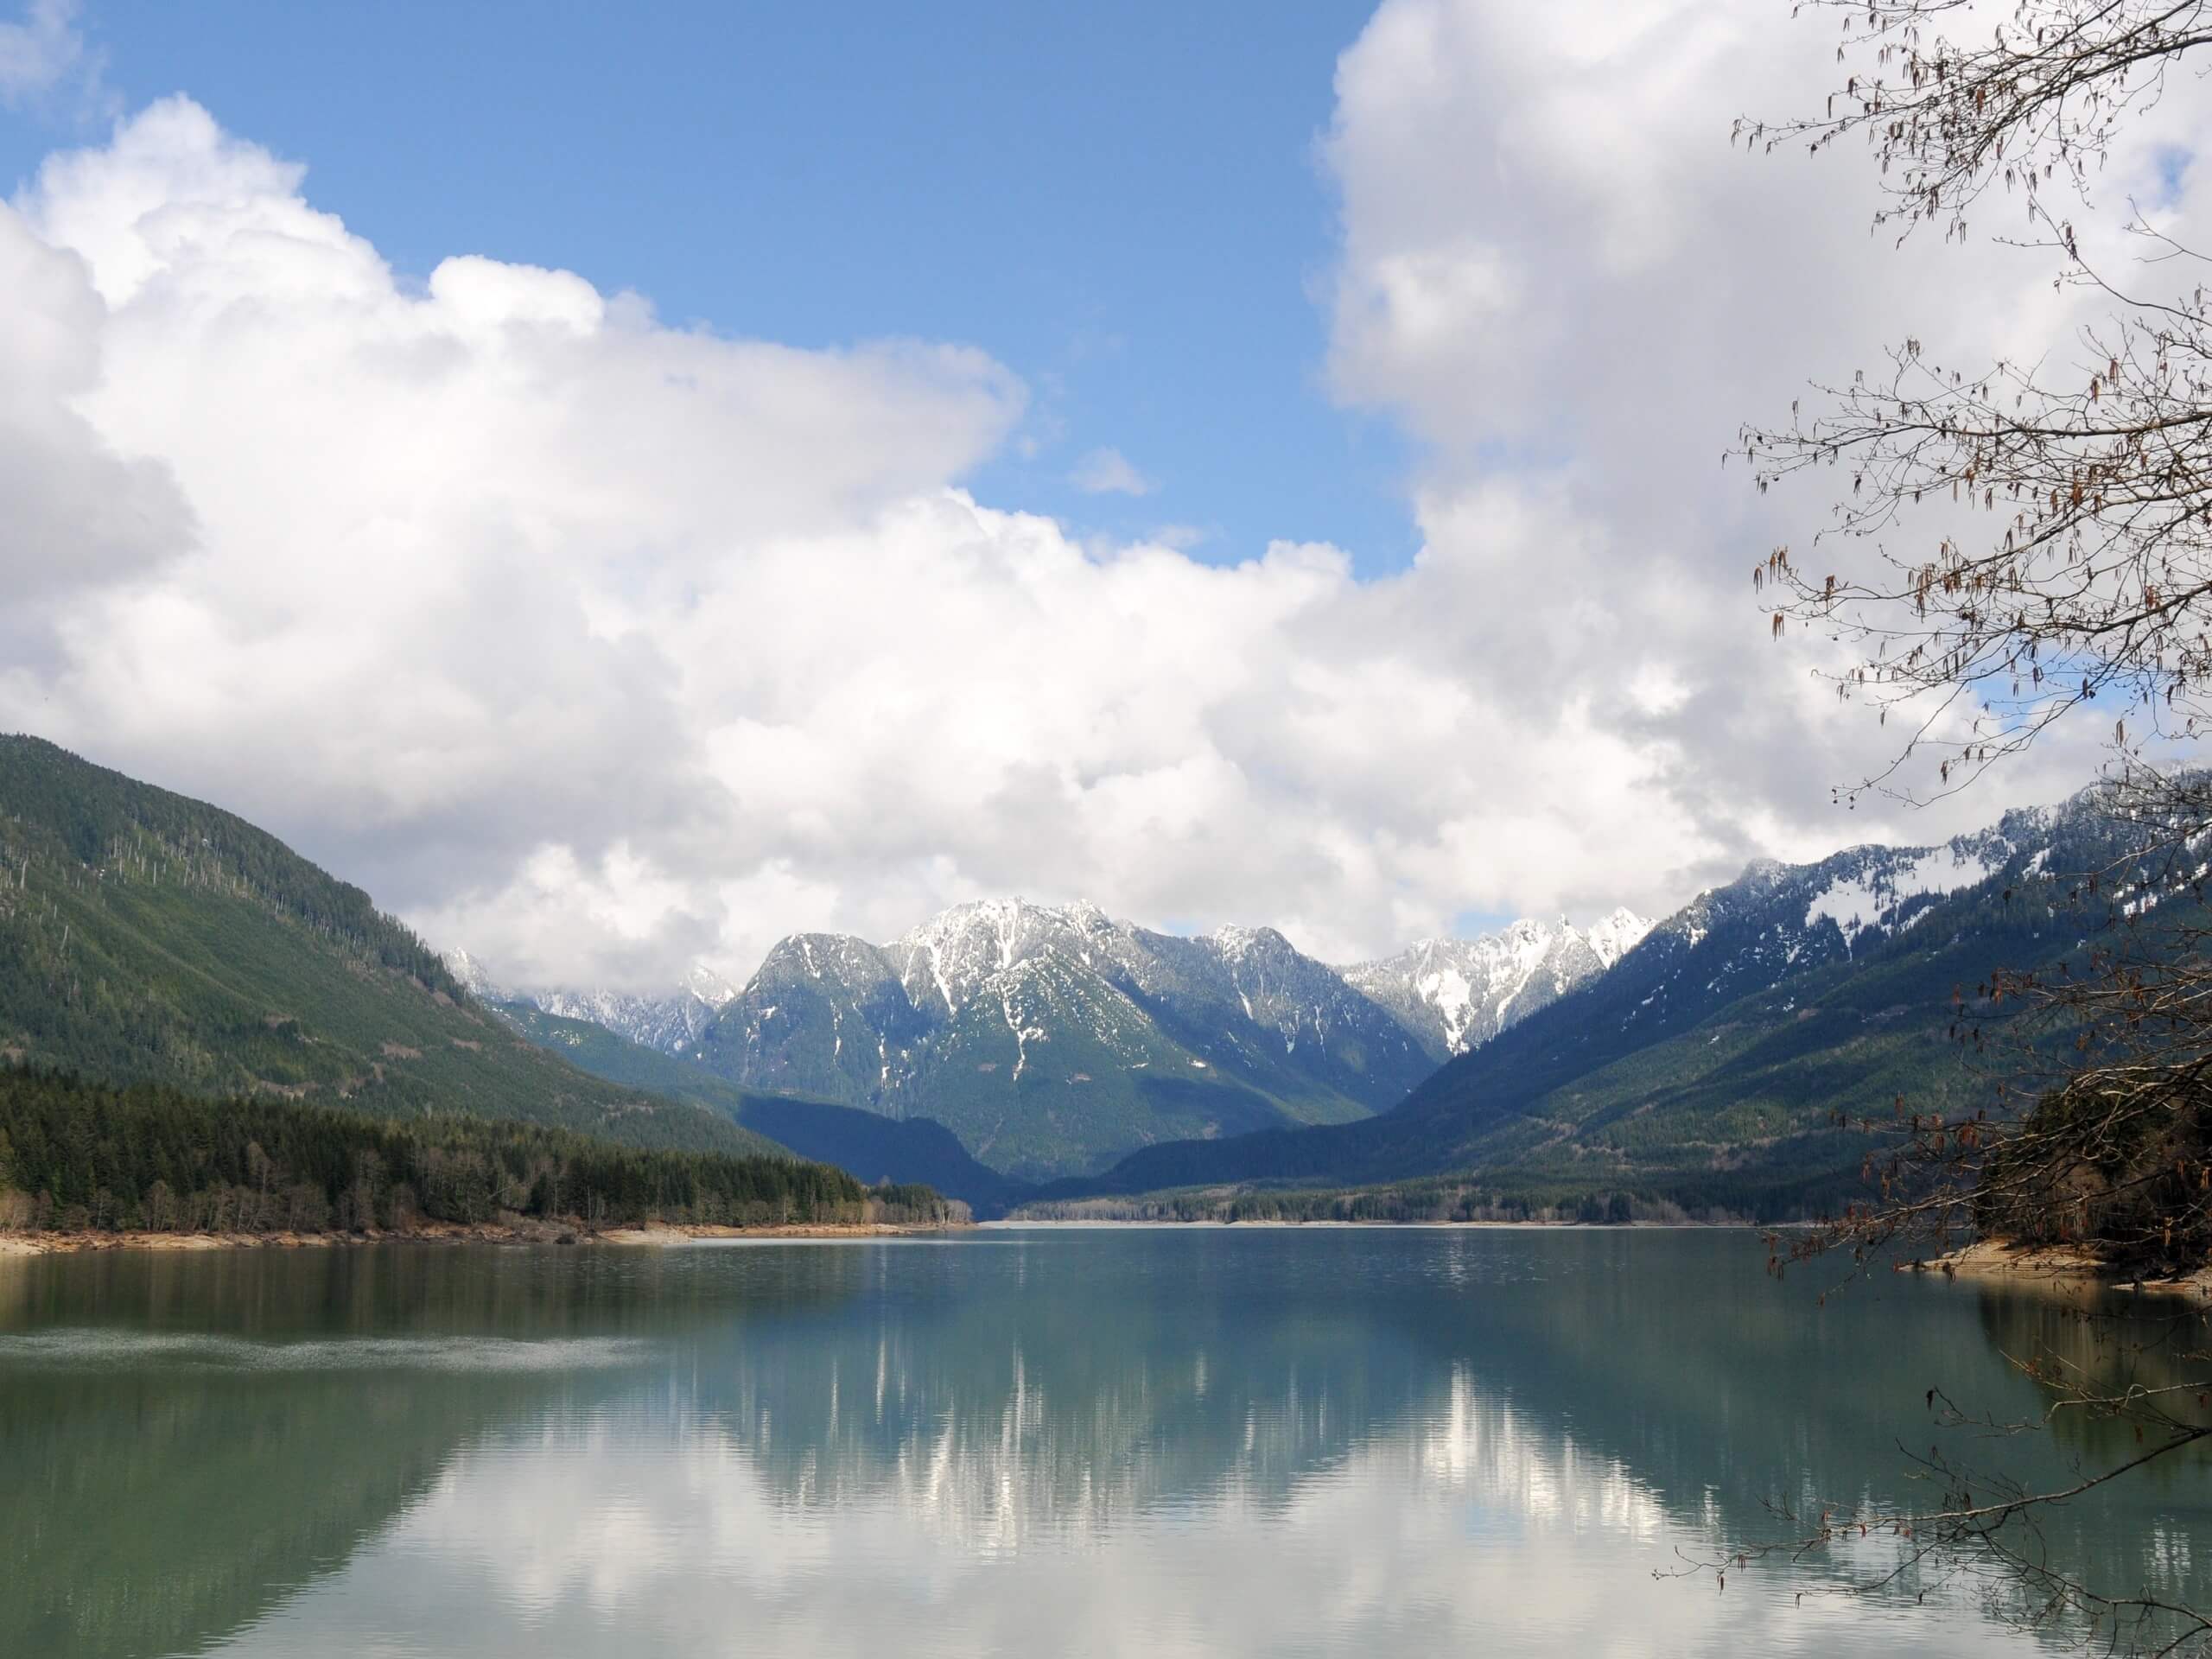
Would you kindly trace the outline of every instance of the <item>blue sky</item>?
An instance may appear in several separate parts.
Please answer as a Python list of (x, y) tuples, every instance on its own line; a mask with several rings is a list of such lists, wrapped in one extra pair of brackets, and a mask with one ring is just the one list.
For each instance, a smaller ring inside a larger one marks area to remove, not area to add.
[[(1338, 211), (1314, 153), (1331, 117), (1334, 65), (1371, 10), (1361, 1), (1063, 7), (976, 0), (933, 4), (586, 6), (570, 3), (92, 3), (79, 17), (120, 109), (181, 90), (238, 133), (309, 167), (308, 193), (414, 276), (461, 251), (577, 270), (603, 290), (638, 289), (670, 321), (811, 346), (892, 334), (979, 345), (1023, 378), (1033, 400), (1022, 437), (971, 480), (986, 501), (1049, 512), (1077, 532), (1132, 536), (1171, 524), (1202, 532), (1198, 556), (1236, 560), (1279, 537), (1336, 542), (1366, 571), (1396, 568), (1414, 551), (1404, 446), (1386, 418), (1336, 407), (1324, 385), (1321, 284), (1333, 251)], [(51, 148), (104, 138), (106, 121), (54, 103), (0, 114), (0, 178), (21, 181)], [(1154, 488), (1143, 495), (1080, 491), (1068, 480), (1086, 455), (1113, 449)]]
[[(1819, 486), (1759, 494), (1716, 461), (1738, 429), (1913, 327), (1973, 356), (2013, 352), (2022, 317), (2049, 317), (2043, 268), (1999, 245), (1892, 247), (1865, 233), (1872, 174), (1853, 157), (1763, 165), (1728, 145), (1726, 111), (1823, 97), (1834, 50), (1765, 0), (1389, 0), (1386, 5), (683, 9), (0, 1), (1, 190), (60, 148), (78, 153), (0, 219), (0, 569), (30, 601), (0, 608), (0, 720), (241, 812), (518, 982), (661, 986), (696, 959), (741, 977), (778, 937), (808, 929), (888, 938), (967, 898), (1085, 899), (1140, 923), (1274, 925), (1324, 960), (1357, 960), (1499, 916), (1668, 912), (1755, 855), (1803, 859), (1854, 837), (1932, 838), (1936, 823), (1837, 813), (1831, 791), (1893, 760), (1887, 732), (1810, 681), (1818, 648), (1779, 649), (1743, 573), (1826, 521)], [(976, 346), (1027, 387), (1026, 414), (975, 353), (834, 350), (899, 337)], [(1069, 474), (1109, 448), (1157, 489), (1086, 493)], [(1201, 532), (1190, 554), (1083, 555), (1169, 525)], [(2082, 768), (2050, 750), (2012, 800), (2063, 796)], [(2147, 142), (2198, 154), (2202, 119), (2170, 100)], [(620, 289), (646, 296), (669, 327), (596, 309)], [(1947, 810), (1945, 833), (2001, 808), (1986, 791)], [(1365, 404), (1332, 403), (1324, 357)]]

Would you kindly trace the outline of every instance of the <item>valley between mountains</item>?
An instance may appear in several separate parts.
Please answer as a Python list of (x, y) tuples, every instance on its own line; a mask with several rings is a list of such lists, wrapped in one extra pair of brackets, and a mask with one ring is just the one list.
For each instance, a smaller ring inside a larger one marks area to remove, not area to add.
[(1872, 1141), (1848, 1122), (1893, 1100), (1952, 1105), (1992, 1085), (1960, 1041), (2003, 1020), (1980, 992), (1993, 967), (2057, 965), (2132, 909), (2197, 897), (2111, 883), (2089, 899), (2077, 873), (2124, 867), (2133, 833), (2091, 792), (1933, 847), (1857, 847), (1808, 866), (1758, 863), (1655, 924), (1620, 909), (1586, 925), (1527, 920), (1477, 939), (1427, 939), (1379, 962), (1325, 964), (1266, 925), (1184, 937), (1116, 919), (1094, 906), (995, 900), (961, 905), (887, 942), (809, 933), (782, 939), (741, 985), (700, 970), (666, 991), (512, 985), (461, 949), (442, 957), (362, 894), (237, 818), (18, 736), (0, 750), (0, 1064), (118, 1086), (146, 1082), (199, 1096), (274, 1100), (406, 1122), (512, 1122), (683, 1155), (796, 1157), (836, 1166), (864, 1183), (925, 1184), (986, 1214), (1808, 1214), (1855, 1195)]
[(1059, 909), (1014, 899), (964, 904), (884, 944), (831, 934), (798, 935), (778, 943), (747, 983), (709, 1011), (696, 991), (706, 972), (664, 997), (625, 998), (588, 990), (504, 991), (464, 951), (449, 959), (455, 970), (495, 1005), (589, 1021), (746, 1089), (840, 1103), (895, 1120), (926, 1119), (949, 1128), (976, 1159), (1023, 1182), (1099, 1173), (1139, 1147), (1358, 1121), (1395, 1106), (1438, 1067), (1609, 969), (1650, 925), (1623, 909), (1592, 928), (1526, 921), (1477, 940), (1429, 939), (1390, 959), (1335, 969), (1302, 954), (1274, 928), (1227, 928), (1194, 938), (1148, 931), (1082, 904)]
[[(1386, 960), (1332, 967), (1305, 956), (1274, 929), (1228, 929), (1193, 939), (1154, 933), (1082, 905), (1061, 909), (1012, 900), (960, 906), (890, 943), (817, 934), (781, 941), (751, 980), (702, 1020), (687, 992), (635, 1001), (636, 1026), (606, 1025), (593, 1044), (688, 1027), (662, 1049), (672, 1086), (721, 1086), (836, 1103), (880, 1119), (944, 1129), (993, 1180), (937, 1167), (987, 1211), (1014, 1201), (1040, 1215), (1341, 1213), (1342, 1203), (1253, 1198), (1388, 1188), (1377, 1213), (1812, 1213), (1857, 1197), (1873, 1139), (1853, 1123), (1908, 1097), (1923, 1110), (1993, 1092), (2002, 1067), (1976, 1060), (1982, 1025), (2004, 1026), (1984, 991), (1993, 969), (2056, 967), (2126, 918), (2127, 881), (2092, 898), (2082, 874), (2124, 868), (2138, 837), (2093, 791), (1936, 845), (1856, 847), (1808, 865), (1760, 861), (1654, 925), (1621, 909), (1587, 926), (1524, 920), (1483, 938), (1425, 940)], [(504, 991), (484, 985), (512, 1018), (613, 1000), (590, 993)]]

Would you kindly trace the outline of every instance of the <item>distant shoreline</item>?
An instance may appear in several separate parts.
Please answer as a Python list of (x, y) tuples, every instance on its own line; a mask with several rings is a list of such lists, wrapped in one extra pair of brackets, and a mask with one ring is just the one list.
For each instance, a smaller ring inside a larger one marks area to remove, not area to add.
[[(1665, 1222), (1594, 1223), (1553, 1220), (1403, 1221), (1328, 1219), (1300, 1220), (1030, 1219), (1007, 1217), (982, 1222), (794, 1224), (754, 1227), (659, 1223), (593, 1229), (580, 1222), (560, 1224), (531, 1221), (468, 1224), (426, 1223), (412, 1229), (336, 1231), (204, 1232), (85, 1230), (52, 1232), (0, 1232), (0, 1257), (82, 1254), (122, 1250), (176, 1253), (251, 1249), (303, 1250), (395, 1243), (664, 1247), (711, 1241), (854, 1239), (931, 1235), (951, 1231), (1058, 1230), (1071, 1232), (1211, 1229), (1243, 1231), (1305, 1230), (1630, 1231), (1751, 1230), (1761, 1224), (1727, 1222)], [(1983, 1266), (1980, 1272), (2004, 1272), (2005, 1268)]]
[(1247, 1230), (1321, 1229), (1395, 1230), (1542, 1230), (1585, 1231), (1756, 1230), (1798, 1228), (1808, 1224), (1721, 1220), (1598, 1222), (1552, 1219), (1387, 1220), (1331, 1217), (1306, 1219), (1274, 1217), (1229, 1220), (1211, 1217), (1186, 1218), (1085, 1218), (1037, 1219), (1007, 1217), (972, 1224), (978, 1230), (1046, 1229), (1073, 1230), (1204, 1229)]
[(176, 1253), (247, 1249), (292, 1250), (350, 1248), (386, 1243), (484, 1244), (658, 1247), (716, 1240), (842, 1239), (929, 1234), (965, 1229), (969, 1224), (822, 1223), (747, 1227), (699, 1224), (650, 1224), (594, 1230), (582, 1224), (533, 1223), (461, 1224), (428, 1223), (417, 1228), (359, 1232), (170, 1232), (140, 1230), (0, 1233), (0, 1257), (82, 1254), (124, 1250)]

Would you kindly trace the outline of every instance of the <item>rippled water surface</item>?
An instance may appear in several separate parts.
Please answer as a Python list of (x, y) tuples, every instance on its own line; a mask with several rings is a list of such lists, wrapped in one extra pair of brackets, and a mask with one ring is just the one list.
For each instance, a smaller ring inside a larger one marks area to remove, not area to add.
[[(1876, 1602), (1827, 1593), (1841, 1568), (1752, 1567), (1727, 1583), (1667, 1576), (1686, 1555), (1775, 1531), (1773, 1501), (1906, 1492), (1904, 1442), (1929, 1443), (1928, 1388), (2011, 1416), (2039, 1404), (2004, 1355), (2055, 1346), (2093, 1364), (2136, 1364), (2049, 1299), (1887, 1275), (1817, 1306), (1813, 1282), (1770, 1281), (1754, 1237), (1717, 1231), (987, 1230), (953, 1239), (616, 1249), (435, 1249), (0, 1258), (0, 1653), (75, 1656), (791, 1655), (1970, 1654), (2038, 1651), (1984, 1596), (1949, 1589)], [(2199, 1461), (2069, 1509), (2046, 1526), (2050, 1544), (2106, 1579), (2212, 1599), (2212, 1472)], [(1987, 1452), (2028, 1474), (2116, 1450), (2075, 1427)]]

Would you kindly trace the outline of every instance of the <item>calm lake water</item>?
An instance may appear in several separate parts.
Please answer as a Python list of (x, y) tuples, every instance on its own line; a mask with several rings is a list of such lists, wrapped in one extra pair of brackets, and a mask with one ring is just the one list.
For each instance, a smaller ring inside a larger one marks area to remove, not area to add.
[[(1716, 1232), (1185, 1230), (985, 1231), (944, 1240), (708, 1245), (658, 1251), (384, 1247), (353, 1250), (0, 1259), (0, 1654), (60, 1656), (1107, 1655), (1987, 1654), (2039, 1650), (1970, 1593), (1878, 1604), (1822, 1593), (1834, 1570), (1751, 1567), (1727, 1582), (1662, 1577), (1688, 1552), (1776, 1531), (1769, 1501), (1905, 1492), (1904, 1443), (1928, 1446), (1929, 1386), (2007, 1416), (2033, 1414), (2038, 1399), (2003, 1357), (2051, 1344), (2096, 1364), (2126, 1363), (2061, 1306), (2031, 1295), (1887, 1275), (1817, 1306), (1813, 1277), (1771, 1281), (1752, 1236)], [(2052, 1517), (2050, 1541), (2107, 1579), (2209, 1599), (2212, 1469), (2199, 1460)], [(2113, 1450), (2075, 1431), (1989, 1451), (2024, 1473)]]

